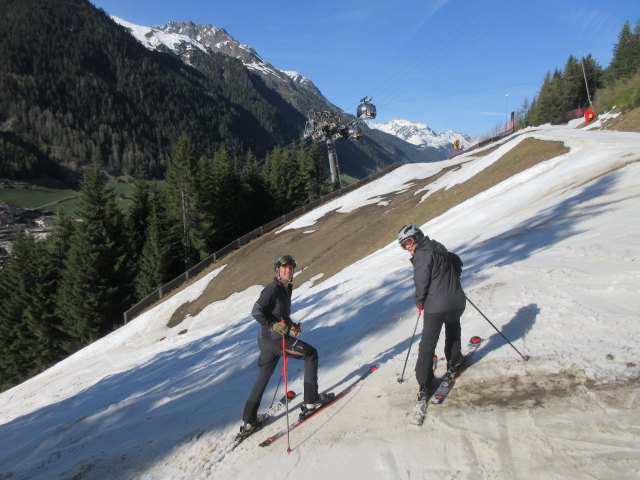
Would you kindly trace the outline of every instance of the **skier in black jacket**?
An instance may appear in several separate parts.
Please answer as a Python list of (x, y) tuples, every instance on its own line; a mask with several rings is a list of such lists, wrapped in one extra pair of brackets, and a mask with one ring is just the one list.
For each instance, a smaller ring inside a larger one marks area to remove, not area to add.
[(257, 414), (263, 394), (282, 354), (282, 341), (284, 337), (287, 358), (300, 359), (305, 361), (304, 376), (304, 397), (303, 414), (307, 415), (327, 401), (318, 392), (317, 372), (318, 368), (318, 353), (314, 347), (298, 338), (301, 328), (299, 323), (295, 323), (290, 319), (293, 274), (297, 263), (291, 255), (281, 255), (275, 259), (274, 266), (276, 275), (272, 282), (263, 289), (251, 312), (254, 317), (262, 326), (257, 340), (260, 351), (258, 362), (259, 373), (244, 408), (243, 424), (240, 428), (240, 435), (248, 435), (258, 428), (260, 424)]
[(445, 325), (445, 346), (444, 350), (448, 369), (455, 370), (462, 360), (461, 347), (461, 330), (460, 319), (465, 309), (466, 297), (460, 283), (459, 273), (455, 268), (449, 253), (443, 245), (423, 234), (418, 226), (410, 224), (402, 227), (398, 234), (398, 240), (401, 246), (410, 253), (414, 271), (415, 299), (419, 314), (424, 312), (423, 329), (415, 371), (419, 389), (418, 398), (426, 396), (433, 377), (433, 357), (442, 326)]

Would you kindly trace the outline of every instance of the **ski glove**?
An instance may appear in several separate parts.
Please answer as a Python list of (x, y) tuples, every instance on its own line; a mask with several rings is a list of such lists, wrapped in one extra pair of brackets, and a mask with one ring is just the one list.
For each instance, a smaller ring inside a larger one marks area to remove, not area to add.
[(290, 333), (295, 336), (298, 336), (301, 332), (301, 323), (294, 323), (290, 330)]
[(274, 332), (284, 336), (285, 335), (290, 332), (289, 331), (289, 327), (284, 320), (283, 322), (278, 322), (273, 324), (271, 328)]
[(423, 309), (424, 310), (422, 306), (418, 305), (416, 305), (419, 315), (423, 313)]

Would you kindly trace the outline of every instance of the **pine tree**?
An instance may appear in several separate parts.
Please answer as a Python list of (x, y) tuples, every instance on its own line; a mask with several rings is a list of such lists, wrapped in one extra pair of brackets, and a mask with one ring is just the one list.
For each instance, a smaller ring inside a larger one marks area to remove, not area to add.
[(292, 210), (307, 203), (308, 193), (308, 188), (312, 182), (311, 178), (313, 167), (309, 160), (306, 143), (302, 140), (298, 143), (294, 143), (287, 151), (285, 168), (283, 173), (287, 183), (287, 202)]
[(242, 194), (240, 177), (236, 163), (224, 147), (220, 147), (211, 159), (201, 158), (199, 165), (199, 173), (200, 185), (199, 189), (200, 221), (202, 228), (202, 234), (203, 256), (212, 252), (245, 233), (240, 214), (242, 207)]
[(200, 259), (197, 246), (198, 238), (198, 229), (196, 171), (195, 150), (186, 134), (182, 134), (174, 146), (172, 155), (165, 174), (166, 184), (165, 183), (168, 219), (173, 228), (169, 234), (176, 249), (176, 255), (180, 260), (180, 265), (176, 265), (176, 269), (184, 271), (191, 267)]
[(276, 203), (277, 203), (278, 213), (282, 213), (281, 206), (283, 196), (279, 190), (279, 188), (283, 183), (281, 176), (281, 165), (283, 162), (283, 153), (281, 147), (277, 145), (267, 155), (265, 159), (262, 171), (262, 176), (267, 187), (273, 196)]
[(239, 205), (241, 213), (242, 223), (246, 232), (250, 231), (266, 223), (271, 220), (277, 215), (274, 203), (274, 199), (268, 190), (265, 180), (262, 174), (262, 170), (254, 154), (250, 150), (245, 156), (242, 167), (240, 179), (242, 186), (242, 199)]
[(56, 291), (58, 287), (56, 271), (46, 240), (36, 241), (34, 237), (21, 232), (16, 238), (13, 247), (13, 255), (5, 264), (0, 273), (0, 297), (2, 301), (0, 308), (0, 365), (2, 366), (0, 378), (0, 388), (4, 389), (16, 384), (44, 370), (62, 357), (61, 334), (58, 329), (59, 321), (55, 314), (54, 301)]
[(526, 127), (526, 119), (529, 112), (531, 108), (528, 98), (525, 98), (523, 102), (522, 107), (515, 112), (515, 118), (516, 130), (521, 129)]
[(132, 201), (128, 213), (126, 222), (127, 230), (127, 235), (129, 239), (131, 259), (133, 265), (136, 265), (140, 256), (145, 243), (149, 216), (151, 211), (151, 189), (149, 184), (140, 171), (136, 175), (134, 182), (132, 196)]
[(305, 143), (301, 143), (301, 147), (299, 152), (300, 168), (304, 180), (305, 188), (305, 197), (302, 199), (305, 204), (313, 201), (330, 192), (332, 188), (332, 184), (324, 166), (324, 160), (318, 142), (311, 142), (311, 148), (306, 147)]
[(167, 282), (170, 269), (171, 261), (170, 257), (171, 249), (165, 230), (162, 208), (159, 202), (154, 202), (151, 207), (151, 213), (148, 220), (147, 230), (145, 235), (146, 239), (139, 259), (137, 273), (135, 280), (136, 298), (141, 299), (155, 290), (159, 288)]
[(61, 280), (62, 266), (57, 248), (60, 242), (55, 237), (55, 232), (50, 238), (36, 242), (36, 277), (32, 283), (31, 307), (24, 312), (31, 333), (36, 341), (29, 353), (32, 359), (33, 374), (44, 370), (65, 356), (64, 345), (67, 339), (61, 328), (62, 323), (56, 309), (56, 299)]
[(79, 224), (75, 230), (64, 266), (57, 304), (63, 330), (71, 339), (65, 346), (68, 352), (72, 352), (94, 341), (110, 331), (120, 322), (122, 314), (131, 301), (130, 273), (128, 269), (128, 250), (124, 236), (124, 217), (117, 207), (115, 192), (108, 186), (106, 177), (98, 165), (94, 165), (85, 171), (81, 188), (80, 207), (78, 212)]
[(562, 75), (562, 101), (561, 105), (562, 113), (581, 107), (587, 102), (587, 98), (584, 85), (584, 77), (582, 71), (582, 67), (580, 63), (574, 56), (570, 56), (565, 65)]
[[(596, 91), (604, 86), (604, 70), (591, 54), (586, 55), (588, 56), (582, 58), (582, 65), (584, 68), (584, 76), (586, 76), (586, 84), (581, 84), (580, 98), (588, 98), (587, 91), (587, 84), (588, 86), (589, 94), (593, 100)], [(583, 104), (587, 104), (584, 101)]]
[(53, 268), (56, 273), (58, 282), (61, 280), (63, 268), (71, 245), (71, 241), (76, 226), (74, 221), (66, 214), (64, 208), (58, 208), (56, 212), (55, 223), (52, 234), (49, 238), (49, 248), (50, 254), (53, 260)]
[(0, 272), (0, 297), (2, 301), (0, 305), (0, 365), (2, 369), (0, 373), (0, 386), (3, 390), (20, 382), (24, 377), (26, 371), (31, 369), (30, 363), (26, 356), (30, 343), (30, 334), (25, 313), (30, 306), (31, 294), (34, 279), (36, 275), (35, 270), (36, 261), (35, 240), (23, 233), (19, 233), (15, 238), (12, 257), (4, 263), (3, 268)]
[(640, 21), (636, 26), (634, 32), (631, 31), (630, 23), (626, 21), (619, 35), (617, 44), (614, 46), (613, 57), (606, 73), (606, 80), (608, 85), (612, 85), (616, 80), (629, 77), (635, 73), (640, 67)]

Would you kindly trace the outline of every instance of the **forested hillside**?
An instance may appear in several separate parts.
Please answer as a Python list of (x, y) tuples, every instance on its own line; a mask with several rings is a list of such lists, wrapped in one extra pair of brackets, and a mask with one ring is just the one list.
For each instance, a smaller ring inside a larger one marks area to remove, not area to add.
[[(233, 155), (243, 155), (251, 151), (261, 159), (276, 146), (285, 146), (300, 138), (306, 118), (273, 89), (268, 88), (260, 75), (251, 72), (237, 59), (214, 52), (194, 52), (189, 66), (173, 53), (149, 51), (136, 41), (127, 30), (85, 0), (70, 0), (52, 3), (45, 0), (7, 0), (0, 3), (0, 54), (3, 60), (0, 70), (0, 178), (30, 178), (42, 175), (51, 175), (76, 185), (82, 167), (97, 161), (111, 175), (133, 174), (141, 168), (148, 176), (160, 178), (167, 166), (172, 146), (183, 132), (188, 134), (198, 155), (211, 155), (222, 145)], [(437, 151), (421, 152), (388, 135), (373, 133), (360, 145), (338, 143), (342, 172), (361, 178), (381, 167), (396, 162), (428, 161), (444, 158), (445, 154)]]
[(239, 61), (222, 55), (209, 55), (206, 60), (210, 74), (206, 76), (168, 54), (149, 52), (104, 13), (83, 0), (52, 2), (41, 0), (10, 0), (0, 3), (0, 54), (3, 60), (0, 70), (0, 121), (2, 162), (0, 176), (33, 175), (53, 162), (73, 172), (95, 160), (113, 174), (133, 173), (141, 166), (157, 176), (166, 167), (171, 146), (182, 132), (187, 132), (199, 151), (212, 152), (222, 143), (235, 153), (250, 149), (261, 153), (279, 143), (287, 144), (300, 129), (304, 119), (263, 86), (257, 77), (249, 74)]

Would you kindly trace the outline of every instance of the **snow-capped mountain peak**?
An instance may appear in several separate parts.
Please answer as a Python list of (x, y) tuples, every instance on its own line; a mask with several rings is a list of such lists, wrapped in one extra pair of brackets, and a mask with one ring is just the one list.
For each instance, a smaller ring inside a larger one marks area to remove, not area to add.
[(111, 18), (117, 23), (130, 31), (133, 36), (148, 49), (152, 50), (156, 50), (164, 46), (183, 57), (188, 56), (184, 58), (187, 62), (191, 51), (195, 48), (204, 51), (208, 50), (203, 44), (186, 34), (174, 31), (166, 31), (161, 27), (152, 27), (140, 26), (129, 22), (118, 17), (112, 16)]
[[(112, 15), (113, 20), (128, 30), (142, 44), (150, 50), (169, 51), (177, 55), (186, 63), (197, 68), (191, 60), (194, 52), (199, 51), (211, 54), (218, 53), (239, 59), (247, 69), (261, 76), (268, 87), (273, 89), (294, 106), (300, 113), (305, 114), (310, 110), (340, 110), (325, 98), (312, 81), (297, 72), (281, 70), (264, 60), (251, 46), (240, 43), (223, 28), (219, 28), (212, 25), (199, 25), (192, 22), (170, 22), (162, 26), (140, 26)], [(425, 124), (401, 120), (393, 120), (382, 124), (368, 123), (369, 127), (394, 136), (414, 145), (420, 150), (436, 149), (445, 150), (459, 139), (464, 149), (476, 141), (465, 134), (450, 131), (443, 133), (435, 132)]]
[(450, 146), (458, 139), (464, 149), (477, 142), (476, 140), (468, 135), (450, 130), (446, 132), (436, 132), (427, 125), (423, 123), (413, 122), (406, 120), (391, 120), (384, 123), (368, 123), (368, 126), (386, 133), (394, 135), (420, 148), (425, 148), (430, 147), (441, 148)]
[(238, 59), (249, 69), (269, 77), (271, 81), (287, 82), (291, 81), (295, 84), (319, 93), (313, 82), (296, 72), (281, 71), (263, 59), (251, 46), (240, 43), (223, 28), (219, 28), (212, 25), (198, 25), (192, 22), (170, 22), (162, 26), (139, 26), (115, 16), (111, 16), (114, 21), (129, 30), (136, 39), (150, 50), (159, 50), (166, 48), (180, 56), (185, 63), (191, 64), (191, 55), (195, 49), (207, 52), (221, 53)]

